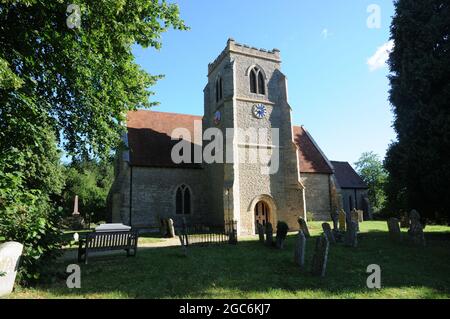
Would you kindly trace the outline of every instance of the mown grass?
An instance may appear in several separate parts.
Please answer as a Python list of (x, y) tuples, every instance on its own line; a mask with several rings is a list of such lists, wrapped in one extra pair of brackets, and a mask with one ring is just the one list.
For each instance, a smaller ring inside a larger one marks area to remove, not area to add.
[[(88, 265), (81, 265), (82, 274), (81, 289), (67, 289), (63, 273), (69, 261), (61, 262), (56, 265), (62, 275), (53, 284), (32, 289), (19, 289), (9, 297), (14, 298), (450, 298), (450, 227), (440, 226), (427, 226), (426, 233), (428, 243), (427, 247), (413, 247), (405, 242), (397, 244), (390, 242), (387, 231), (386, 222), (366, 222), (362, 224), (358, 248), (349, 248), (339, 244), (330, 247), (329, 259), (326, 278), (312, 277), (309, 272), (314, 247), (315, 237), (321, 233), (321, 223), (311, 222), (310, 227), (313, 238), (308, 239), (306, 260), (308, 269), (302, 272), (293, 261), (293, 253), (295, 242), (295, 234), (290, 234), (284, 250), (271, 249), (262, 245), (254, 238), (243, 238), (237, 246), (228, 245), (190, 248), (186, 258), (179, 247), (151, 248), (141, 248), (136, 258), (127, 258), (122, 255), (93, 258)], [(367, 276), (366, 269), (369, 264), (379, 264), (382, 270), (382, 290), (369, 290), (366, 285)]]

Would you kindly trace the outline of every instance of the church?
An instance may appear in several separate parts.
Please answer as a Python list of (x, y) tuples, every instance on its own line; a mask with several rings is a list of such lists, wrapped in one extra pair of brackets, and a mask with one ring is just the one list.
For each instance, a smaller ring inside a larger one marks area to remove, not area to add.
[[(108, 196), (108, 208), (111, 222), (121, 222), (136, 228), (157, 229), (161, 218), (172, 218), (177, 226), (184, 217), (189, 223), (219, 226), (230, 220), (237, 221), (238, 234), (242, 235), (255, 234), (257, 224), (286, 222), (292, 231), (298, 229), (298, 217), (316, 220), (330, 220), (330, 213), (342, 209), (349, 212), (354, 208), (363, 210), (367, 219), (371, 215), (367, 192), (367, 186), (347, 162), (330, 161), (314, 140), (305, 127), (292, 125), (291, 108), (288, 99), (287, 77), (281, 72), (280, 50), (274, 49), (270, 51), (236, 43), (233, 39), (229, 39), (225, 48), (215, 60), (208, 65), (208, 82), (204, 89), (204, 115), (200, 116), (140, 110), (127, 113), (127, 132), (124, 138), (126, 148), (117, 154), (115, 166), (115, 179)], [(212, 130), (223, 132), (223, 142), (215, 145), (222, 145), (224, 156), (232, 160), (212, 161), (197, 158), (208, 146), (205, 140)], [(271, 159), (266, 162), (248, 160), (251, 150), (264, 151)], [(174, 151), (181, 143), (185, 149), (181, 153), (193, 159), (184, 161), (174, 160)], [(250, 132), (267, 132), (256, 138)]]

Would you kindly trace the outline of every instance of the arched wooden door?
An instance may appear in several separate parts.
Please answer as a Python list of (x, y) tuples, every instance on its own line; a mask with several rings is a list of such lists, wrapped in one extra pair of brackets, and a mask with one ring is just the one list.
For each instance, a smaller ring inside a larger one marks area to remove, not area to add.
[[(260, 224), (264, 226), (269, 222), (270, 222), (270, 211), (269, 206), (263, 201), (261, 201), (256, 204), (254, 211), (255, 217), (255, 223), (256, 227), (259, 223)], [(254, 228), (257, 229), (257, 228), (258, 227)]]

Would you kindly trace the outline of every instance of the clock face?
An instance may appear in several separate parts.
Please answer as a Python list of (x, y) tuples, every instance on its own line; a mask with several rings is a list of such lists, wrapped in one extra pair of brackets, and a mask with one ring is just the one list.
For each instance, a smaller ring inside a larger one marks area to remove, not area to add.
[(216, 111), (214, 115), (214, 124), (216, 125), (220, 123), (221, 119), (221, 113), (220, 111)]
[(261, 119), (265, 117), (267, 113), (266, 108), (263, 104), (258, 104), (253, 106), (253, 114), (256, 118)]

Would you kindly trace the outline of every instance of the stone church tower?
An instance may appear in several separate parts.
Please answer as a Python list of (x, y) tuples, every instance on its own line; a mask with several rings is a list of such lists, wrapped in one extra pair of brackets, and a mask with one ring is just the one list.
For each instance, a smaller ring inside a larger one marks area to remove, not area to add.
[[(301, 182), (298, 161), (298, 149), (293, 137), (293, 129), (291, 121), (291, 108), (288, 102), (287, 78), (280, 70), (281, 63), (279, 50), (268, 51), (237, 44), (233, 39), (229, 39), (226, 47), (213, 63), (208, 65), (208, 83), (204, 90), (204, 114), (202, 126), (204, 132), (211, 128), (219, 128), (225, 137), (225, 163), (217, 163), (205, 165), (205, 176), (209, 184), (209, 212), (215, 212), (211, 219), (217, 223), (233, 219), (238, 221), (238, 234), (255, 234), (256, 221), (264, 224), (271, 221), (275, 229), (277, 221), (281, 220), (287, 222), (291, 230), (298, 229), (297, 217), (305, 217), (305, 190)], [(252, 153), (263, 151), (272, 156), (271, 161), (250, 160)], [(274, 172), (267, 172), (270, 166)], [(208, 144), (204, 141), (203, 148)]]

